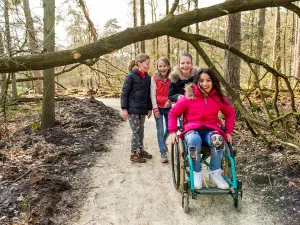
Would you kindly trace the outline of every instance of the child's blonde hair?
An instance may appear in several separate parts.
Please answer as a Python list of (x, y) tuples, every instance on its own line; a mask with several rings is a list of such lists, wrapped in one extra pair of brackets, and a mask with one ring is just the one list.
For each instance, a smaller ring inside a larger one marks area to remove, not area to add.
[(150, 60), (150, 58), (147, 54), (143, 53), (139, 53), (136, 57), (135, 60), (132, 60), (129, 62), (128, 69), (130, 71), (135, 67), (133, 66), (137, 66), (139, 61), (141, 63), (147, 61), (145, 60)]
[(161, 57), (157, 60), (156, 68), (157, 66), (157, 72), (158, 70), (158, 65), (159, 61), (163, 61), (168, 67), (169, 65), (169, 68), (167, 74), (167, 78), (171, 71), (171, 66), (170, 62), (168, 58), (164, 56), (163, 56)]
[(185, 51), (183, 51), (179, 56), (178, 62), (180, 63), (181, 58), (186, 56), (190, 58), (191, 60), (191, 62), (193, 62), (193, 58), (191, 54)]

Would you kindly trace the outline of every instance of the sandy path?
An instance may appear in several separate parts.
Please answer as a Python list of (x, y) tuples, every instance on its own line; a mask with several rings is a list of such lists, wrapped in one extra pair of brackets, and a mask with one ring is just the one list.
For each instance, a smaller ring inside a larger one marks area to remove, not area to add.
[[(90, 224), (128, 224), (132, 225), (137, 224), (191, 224), (220, 225), (239, 224), (243, 225), (264, 224), (277, 224), (275, 217), (273, 217), (260, 206), (253, 202), (247, 193), (246, 186), (244, 189), (245, 193), (243, 199), (243, 208), (242, 212), (236, 212), (233, 203), (231, 196), (198, 196), (197, 200), (190, 199), (189, 213), (185, 214), (181, 206), (181, 194), (174, 189), (171, 176), (171, 164), (162, 164), (160, 161), (160, 155), (156, 140), (156, 131), (154, 119), (150, 118), (145, 125), (145, 147), (155, 157), (144, 164), (132, 164), (129, 159), (130, 150), (130, 135), (131, 133), (128, 122), (124, 122), (115, 134), (113, 139), (108, 142), (111, 151), (102, 153), (95, 166), (91, 168), (87, 172), (91, 180), (90, 187), (97, 187), (90, 190), (84, 202), (80, 211), (72, 219), (68, 224)], [(114, 108), (119, 109), (119, 99), (101, 99), (105, 104)]]

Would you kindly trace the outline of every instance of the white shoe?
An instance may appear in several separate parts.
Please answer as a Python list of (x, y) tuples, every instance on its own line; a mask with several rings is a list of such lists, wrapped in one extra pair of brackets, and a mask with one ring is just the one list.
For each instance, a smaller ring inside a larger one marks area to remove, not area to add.
[(220, 169), (216, 169), (218, 170), (209, 171), (209, 181), (213, 184), (217, 185), (218, 188), (223, 189), (229, 189), (229, 185), (224, 179), (221, 174), (222, 174), (222, 170)]
[(198, 172), (193, 171), (195, 172), (193, 172), (194, 176), (194, 188), (197, 189), (201, 189), (202, 187), (202, 171)]

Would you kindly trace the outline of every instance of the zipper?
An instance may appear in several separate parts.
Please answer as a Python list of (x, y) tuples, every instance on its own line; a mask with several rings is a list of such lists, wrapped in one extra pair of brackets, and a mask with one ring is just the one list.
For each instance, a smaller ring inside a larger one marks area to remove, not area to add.
[(205, 106), (207, 106), (207, 100), (205, 96), (204, 100), (205, 102)]

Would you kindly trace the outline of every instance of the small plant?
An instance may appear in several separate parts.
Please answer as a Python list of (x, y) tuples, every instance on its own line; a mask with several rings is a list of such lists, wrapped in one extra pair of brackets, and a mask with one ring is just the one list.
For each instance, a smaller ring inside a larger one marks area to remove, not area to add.
[(251, 108), (252, 106), (253, 111), (261, 111), (261, 107), (256, 103), (254, 102), (250, 102)]
[(24, 213), (29, 212), (30, 208), (30, 200), (25, 198), (21, 201), (20, 206), (21, 213), (22, 212)]
[(40, 128), (40, 123), (38, 122), (31, 122), (30, 125), (31, 128), (34, 133), (37, 133)]

